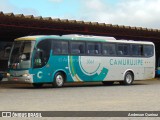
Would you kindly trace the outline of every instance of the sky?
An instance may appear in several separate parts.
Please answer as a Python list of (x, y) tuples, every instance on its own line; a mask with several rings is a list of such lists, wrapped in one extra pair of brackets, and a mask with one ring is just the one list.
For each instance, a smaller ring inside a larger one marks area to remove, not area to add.
[(137, 27), (151, 28), (156, 29), (160, 29), (160, 0), (0, 0), (0, 11), (2, 11), (5, 13), (9, 13), (13, 12), (15, 14), (33, 15), (36, 16), (48, 17), (64, 19), (83, 21), (88, 22), (88, 21), (92, 22), (107, 23), (105, 24), (121, 25)]

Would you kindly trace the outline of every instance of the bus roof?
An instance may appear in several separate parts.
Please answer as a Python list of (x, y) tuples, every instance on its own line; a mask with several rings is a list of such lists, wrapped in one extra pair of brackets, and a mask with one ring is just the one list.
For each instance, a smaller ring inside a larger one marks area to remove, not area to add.
[(61, 35), (63, 36), (55, 35), (41, 35), (29, 36), (21, 37), (14, 40), (17, 41), (23, 41), (27, 40), (27, 41), (31, 40), (32, 41), (40, 39), (54, 39), (69, 40), (74, 40), (72, 41), (77, 40), (88, 41), (103, 42), (111, 42), (115, 43), (113, 42), (122, 43), (134, 43), (149, 44), (154, 44), (151, 42), (146, 41), (142, 41), (126, 40), (117, 40), (113, 37), (98, 36), (82, 35), (74, 34), (71, 34), (67, 35)]
[(19, 41), (32, 40), (30, 41), (35, 40), (38, 38), (44, 37), (44, 35), (38, 35), (40, 36), (37, 35), (35, 36), (26, 36), (15, 39), (15, 41)]
[(56, 35), (43, 35), (29, 36), (22, 37), (15, 39), (15, 41), (19, 41), (24, 40), (22, 41), (27, 40), (35, 40), (39, 38), (46, 39), (53, 38), (54, 40), (54, 38), (58, 39), (56, 38), (61, 39), (66, 39), (69, 40), (67, 39), (76, 40), (82, 40), (80, 39), (85, 40), (95, 40), (95, 38), (99, 39), (100, 40), (101, 38), (101, 42), (103, 39), (103, 41), (108, 40), (117, 40), (113, 37), (109, 37), (101, 36), (96, 36), (82, 35), (74, 34), (70, 34), (68, 35), (64, 35), (60, 36)]

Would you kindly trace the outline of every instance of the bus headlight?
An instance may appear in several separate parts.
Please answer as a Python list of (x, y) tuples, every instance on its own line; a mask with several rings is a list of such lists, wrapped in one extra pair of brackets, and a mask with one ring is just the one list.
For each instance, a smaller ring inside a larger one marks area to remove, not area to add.
[(21, 76), (25, 77), (28, 77), (30, 75), (26, 73)]
[(7, 73), (7, 77), (10, 77), (10, 73)]

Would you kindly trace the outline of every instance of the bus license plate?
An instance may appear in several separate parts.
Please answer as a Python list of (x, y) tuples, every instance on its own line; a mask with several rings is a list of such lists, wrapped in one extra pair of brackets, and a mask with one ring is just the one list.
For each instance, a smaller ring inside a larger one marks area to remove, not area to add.
[(18, 81), (18, 78), (13, 78), (14, 81)]

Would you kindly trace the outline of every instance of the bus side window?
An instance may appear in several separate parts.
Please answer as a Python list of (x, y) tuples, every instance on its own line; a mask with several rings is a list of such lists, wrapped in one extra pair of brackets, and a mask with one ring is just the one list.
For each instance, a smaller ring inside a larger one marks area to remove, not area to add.
[(76, 54), (74, 55), (79, 54), (83, 54), (81, 55), (85, 54), (85, 42), (71, 42), (71, 54)]
[(144, 56), (147, 57), (152, 57), (154, 52), (153, 47), (152, 45), (144, 45)]
[(88, 42), (87, 45), (87, 53), (90, 55), (100, 55), (101, 53), (101, 44), (100, 43), (96, 43)]
[(132, 55), (135, 56), (143, 56), (143, 45), (138, 45), (134, 44), (136, 45), (132, 45)]
[(51, 40), (43, 40), (38, 43), (36, 51), (34, 57), (34, 68), (38, 68), (42, 67), (46, 65), (48, 61), (50, 56), (51, 44)]
[(53, 53), (56, 54), (68, 54), (68, 42), (66, 41), (54, 41), (53, 43), (53, 47), (52, 50), (53, 48)]
[(62, 54), (68, 54), (68, 42), (65, 41), (65, 42), (60, 43), (62, 44)]
[(103, 55), (112, 56), (116, 54), (116, 52), (115, 47), (116, 49), (115, 44), (109, 43), (103, 43), (102, 53)]
[(123, 51), (118, 51), (118, 55), (123, 55)]
[(117, 54), (121, 56), (126, 56), (130, 55), (130, 45), (128, 44), (118, 44), (117, 49), (118, 49)]

